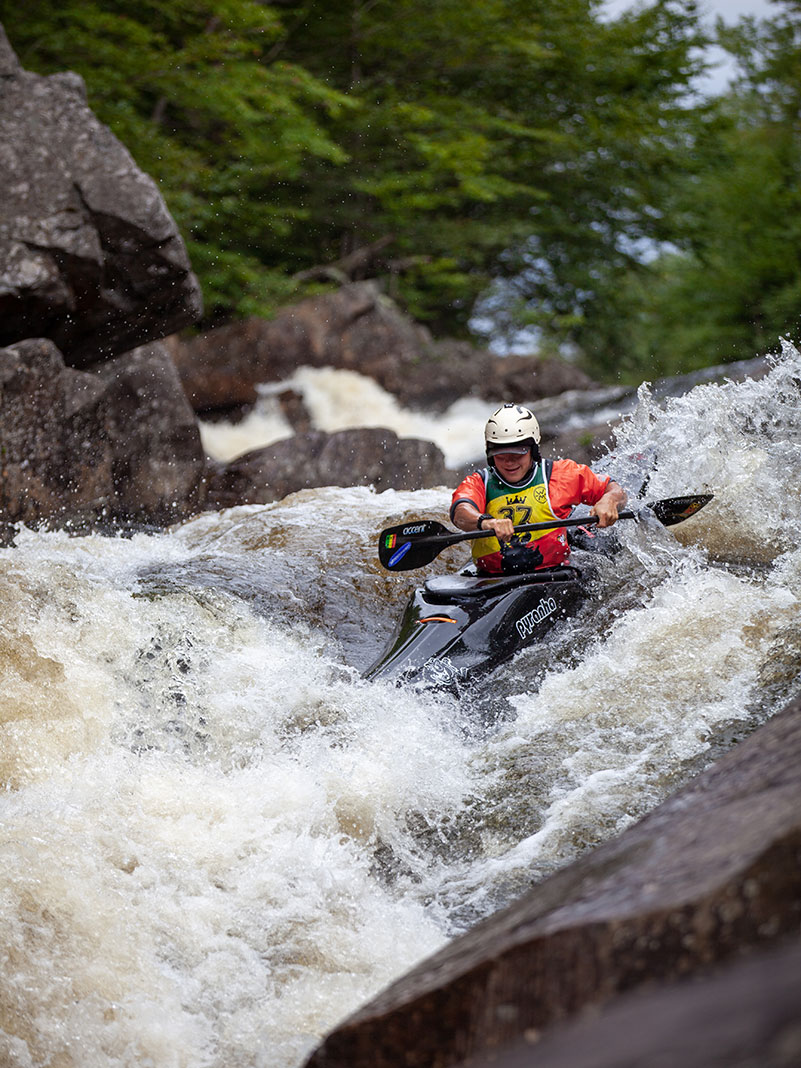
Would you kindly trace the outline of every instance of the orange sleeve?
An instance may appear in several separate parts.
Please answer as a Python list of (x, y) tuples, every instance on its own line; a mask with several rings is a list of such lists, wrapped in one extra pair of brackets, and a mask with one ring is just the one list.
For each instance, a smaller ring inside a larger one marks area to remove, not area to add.
[(480, 513), (484, 513), (486, 508), (486, 490), (484, 481), (480, 472), (474, 472), (466, 477), (454, 491), (450, 511), (450, 517), (452, 522), (456, 507), (463, 502), (472, 503)]
[(609, 476), (602, 478), (597, 475), (587, 466), (568, 459), (554, 461), (549, 486), (549, 496), (554, 513), (560, 518), (566, 518), (574, 506), (578, 504), (594, 505), (603, 496), (612, 480)]

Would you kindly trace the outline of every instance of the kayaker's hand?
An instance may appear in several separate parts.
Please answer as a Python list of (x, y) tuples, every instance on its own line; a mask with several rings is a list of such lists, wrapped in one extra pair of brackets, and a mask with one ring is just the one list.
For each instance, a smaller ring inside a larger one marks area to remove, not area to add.
[(481, 522), (481, 530), (487, 532), (490, 537), (493, 532), (500, 542), (508, 541), (512, 538), (514, 531), (514, 525), (511, 520), (505, 517), (497, 517), (499, 518), (485, 519)]
[(590, 514), (598, 517), (598, 526), (604, 528), (614, 525), (618, 518), (619, 508), (627, 502), (627, 494), (616, 482), (610, 482), (607, 491), (590, 510)]
[(481, 531), (489, 537), (494, 535), (503, 541), (508, 541), (512, 537), (514, 530), (513, 522), (507, 518), (497, 517), (482, 519), (472, 502), (459, 502), (452, 515), (453, 523), (462, 530), (470, 532), (479, 529), (479, 521), (481, 521)]

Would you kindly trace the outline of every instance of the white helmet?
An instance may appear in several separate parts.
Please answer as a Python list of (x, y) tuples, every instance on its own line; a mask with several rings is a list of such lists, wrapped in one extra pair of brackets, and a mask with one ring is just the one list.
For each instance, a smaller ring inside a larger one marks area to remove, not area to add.
[(537, 447), (541, 440), (541, 433), (537, 420), (531, 411), (523, 406), (506, 403), (491, 415), (485, 427), (485, 439), (488, 457), (494, 452), (501, 451), (500, 446), (509, 445), (530, 446), (535, 457), (538, 453)]

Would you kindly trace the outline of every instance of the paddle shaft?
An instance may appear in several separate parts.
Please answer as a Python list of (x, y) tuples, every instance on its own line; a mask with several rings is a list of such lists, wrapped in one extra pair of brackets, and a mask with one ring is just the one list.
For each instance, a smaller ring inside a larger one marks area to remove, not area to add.
[[(494, 532), (485, 530), (455, 532), (432, 520), (414, 521), (384, 530), (379, 537), (379, 560), (389, 570), (408, 570), (429, 563), (445, 548), (469, 540), (495, 537)], [(671, 526), (688, 518), (713, 499), (713, 494), (700, 494), (655, 501), (645, 505), (664, 526)], [(599, 524), (598, 517), (591, 515), (583, 517), (548, 520), (532, 524), (515, 525), (513, 529), (515, 533), (549, 530), (568, 527), (585, 527)], [(627, 510), (618, 513), (618, 519), (638, 519), (641, 513)]]
[[(522, 524), (514, 527), (514, 532), (518, 533), (559, 528), (594, 525), (599, 522), (598, 516), (589, 516), (560, 519), (532, 524)], [(439, 544), (444, 547), (465, 540), (470, 540), (485, 537), (496, 537), (491, 530), (477, 530), (448, 535), (439, 535), (423, 536), (416, 540), (417, 544), (433, 546)], [(638, 514), (630, 510), (623, 510), (618, 513), (617, 519), (636, 519)]]
[[(379, 558), (384, 566), (391, 570), (408, 570), (431, 562), (444, 548), (472, 539), (497, 537), (492, 531), (478, 530), (466, 532), (449, 532), (438, 523), (412, 524), (393, 529), (397, 532), (387, 544), (385, 537), (394, 531), (384, 531), (379, 544)], [(520, 533), (566, 527), (594, 525), (600, 522), (595, 515), (578, 518), (558, 519), (532, 524), (514, 526), (515, 533)], [(415, 531), (414, 527), (424, 525), (439, 527), (441, 532), (429, 534)], [(618, 519), (637, 518), (637, 513), (624, 511), (618, 514)]]

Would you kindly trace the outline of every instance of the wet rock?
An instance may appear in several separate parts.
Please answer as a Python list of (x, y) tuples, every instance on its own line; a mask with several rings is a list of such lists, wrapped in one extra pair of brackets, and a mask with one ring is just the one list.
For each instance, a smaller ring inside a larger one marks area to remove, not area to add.
[(470, 1060), (470, 1068), (618, 1068), (709, 1068), (712, 1064), (729, 1068), (796, 1068), (801, 1062), (801, 942), (795, 939), (777, 949), (684, 982), (632, 994), (614, 1000), (604, 1011), (584, 1013), (575, 1023), (555, 1028), (544, 1037), (534, 1030), (512, 1049)]
[(312, 419), (301, 394), (294, 390), (287, 389), (279, 392), (277, 397), (282, 414), (295, 433), (305, 433), (312, 430)]
[(205, 490), (206, 463), (195, 415), (188, 403), (168, 354), (158, 343), (140, 348), (105, 364), (95, 373), (67, 368), (57, 347), (48, 339), (30, 339), (0, 350), (0, 518), (6, 526), (17, 523), (96, 528), (107, 524), (137, 522), (167, 523), (197, 511)]
[(191, 339), (170, 338), (169, 345), (191, 403), (198, 412), (256, 402), (258, 384), (288, 380), (300, 366), (346, 368), (374, 379), (406, 408), (444, 410), (461, 396), (475, 396), (491, 402), (510, 399), (531, 400), (568, 389), (587, 389), (593, 384), (587, 376), (564, 361), (521, 356), (502, 358), (463, 342), (433, 340), (425, 328), (407, 318), (371, 281), (346, 285), (334, 292), (300, 302), (269, 321), (254, 318), (225, 326)]
[(428, 335), (420, 328), (401, 316), (372, 283), (358, 283), (342, 287), (337, 292), (306, 300), (286, 309), (270, 321), (254, 318), (224, 326), (188, 340), (170, 339), (170, 349), (192, 405), (199, 411), (256, 401), (258, 384), (287, 380), (299, 366), (335, 367), (359, 370), (365, 365), (393, 359), (406, 363), (420, 353)]
[(408, 490), (449, 484), (453, 476), (445, 466), (442, 454), (437, 445), (417, 439), (400, 439), (392, 431), (380, 428), (346, 430), (332, 434), (314, 431), (299, 434), (246, 454), (226, 465), (219, 465), (209, 479), (206, 500), (208, 508), (223, 508), (243, 504), (269, 503), (301, 489), (331, 486), (373, 485), (378, 492), (389, 488)]
[(560, 359), (530, 355), (516, 355), (501, 357), (463, 342), (445, 340), (432, 343), (420, 366), (408, 369), (399, 382), (385, 384), (384, 388), (398, 396), (406, 408), (443, 411), (461, 397), (473, 397), (493, 405), (511, 400), (530, 405), (542, 398), (559, 394), (566, 390), (578, 391), (593, 388), (594, 382), (577, 368)]
[[(338, 1027), (308, 1060), (309, 1068), (453, 1065), (485, 1058), (595, 1006), (649, 983), (668, 983), (702, 973), (712, 965), (733, 965), (748, 951), (763, 950), (798, 932), (801, 919), (801, 698), (627, 832), (549, 878), (509, 908), (482, 923), (398, 981)], [(705, 1063), (727, 1063), (725, 1057), (710, 1057)]]
[(202, 311), (199, 285), (190, 268), (184, 244), (154, 182), (139, 169), (126, 149), (88, 109), (83, 81), (73, 72), (43, 77), (22, 70), (0, 26), (0, 167), (3, 177), (3, 194), (0, 200), (0, 345), (9, 345), (29, 337), (52, 339), (69, 367), (84, 368), (196, 322)]

